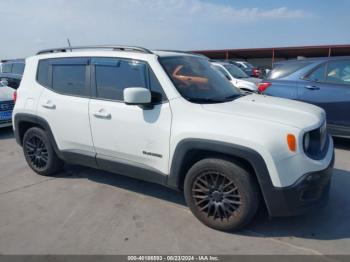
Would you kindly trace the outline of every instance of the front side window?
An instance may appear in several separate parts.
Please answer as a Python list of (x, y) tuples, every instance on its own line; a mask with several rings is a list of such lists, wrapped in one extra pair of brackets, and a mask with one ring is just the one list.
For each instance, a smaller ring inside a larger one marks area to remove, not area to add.
[(160, 62), (177, 89), (182, 96), (189, 101), (196, 103), (218, 103), (232, 100), (242, 95), (241, 92), (219, 74), (212, 67), (208, 60), (202, 57), (194, 56), (175, 56), (173, 57), (161, 57)]
[(342, 61), (337, 61), (329, 62), (327, 68), (326, 78), (326, 82), (334, 83), (339, 84), (345, 84), (350, 85), (350, 60), (344, 60)]
[(92, 63), (95, 67), (96, 97), (100, 98), (123, 101), (123, 89), (131, 87), (142, 87), (147, 88), (147, 67), (146, 63), (135, 60), (122, 59), (114, 58), (92, 58)]
[(305, 79), (316, 82), (321, 82), (325, 81), (326, 65), (323, 65), (319, 67), (306, 76)]
[(25, 64), (23, 63), (14, 63), (12, 67), (12, 73), (15, 74), (23, 75)]

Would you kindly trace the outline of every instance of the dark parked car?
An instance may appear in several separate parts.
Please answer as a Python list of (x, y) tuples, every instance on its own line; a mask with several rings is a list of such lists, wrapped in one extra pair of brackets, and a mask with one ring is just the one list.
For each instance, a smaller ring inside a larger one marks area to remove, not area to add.
[(6, 82), (8, 86), (14, 89), (18, 88), (24, 71), (25, 65), (25, 60), (23, 59), (16, 59), (14, 60), (3, 60), (1, 65), (0, 80), (1, 81)]
[(1, 61), (0, 80), (0, 128), (12, 125), (12, 112), (14, 105), (15, 94), (15, 90), (19, 87), (22, 77), (25, 65), (24, 60), (15, 59), (17, 60), (13, 60)]
[(260, 83), (258, 88), (260, 92), (269, 95), (293, 99), (311, 103), (321, 107), (327, 112), (327, 122), (329, 131), (335, 136), (350, 137), (350, 57), (328, 57), (326, 58), (312, 58), (306, 59), (285, 61), (276, 63), (273, 69), (264, 81)]

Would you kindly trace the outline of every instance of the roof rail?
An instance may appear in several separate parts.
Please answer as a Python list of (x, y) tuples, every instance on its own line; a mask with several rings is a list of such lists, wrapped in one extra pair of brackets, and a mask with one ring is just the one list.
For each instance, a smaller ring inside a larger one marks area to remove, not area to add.
[(93, 49), (107, 49), (114, 51), (118, 50), (123, 51), (134, 51), (149, 54), (154, 54), (149, 50), (145, 48), (134, 46), (114, 45), (98, 45), (96, 46), (84, 46), (68, 47), (45, 49), (38, 52), (37, 55), (42, 54), (52, 53), (65, 52), (76, 50)]
[(192, 51), (175, 50), (167, 49), (169, 50), (165, 49), (158, 49), (154, 51), (172, 52), (177, 53), (182, 53), (196, 55), (206, 57), (206, 56), (200, 53), (196, 53)]

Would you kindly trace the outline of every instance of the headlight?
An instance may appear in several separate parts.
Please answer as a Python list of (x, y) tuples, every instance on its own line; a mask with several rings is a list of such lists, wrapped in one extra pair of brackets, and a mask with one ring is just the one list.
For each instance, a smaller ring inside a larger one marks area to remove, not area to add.
[(303, 144), (304, 148), (304, 151), (307, 152), (309, 151), (310, 145), (310, 134), (309, 132), (305, 134), (304, 139), (304, 146)]
[(316, 129), (310, 131), (304, 134), (303, 143), (303, 148), (306, 155), (313, 159), (322, 159), (325, 155), (327, 152), (328, 136), (327, 131), (326, 124), (323, 124), (323, 125)]

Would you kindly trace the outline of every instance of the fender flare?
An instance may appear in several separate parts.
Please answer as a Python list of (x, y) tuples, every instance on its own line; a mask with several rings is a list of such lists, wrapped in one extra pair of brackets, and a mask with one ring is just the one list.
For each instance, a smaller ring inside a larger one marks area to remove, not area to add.
[(20, 127), (21, 123), (31, 123), (35, 125), (35, 126), (39, 126), (43, 128), (47, 133), (54, 149), (57, 155), (61, 158), (63, 158), (63, 156), (58, 147), (55, 139), (50, 126), (48, 122), (44, 119), (38, 116), (32, 114), (24, 113), (18, 113), (14, 115), (14, 132), (15, 138), (17, 143), (21, 146), (23, 145), (23, 137), (20, 132), (21, 132)]
[(192, 150), (197, 150), (206, 151), (243, 159), (251, 165), (254, 171), (265, 202), (268, 209), (271, 211), (271, 201), (269, 201), (275, 197), (274, 191), (275, 192), (269, 173), (267, 166), (262, 156), (258, 152), (251, 148), (240, 145), (218, 141), (201, 139), (183, 139), (176, 147), (171, 165), (169, 176), (167, 180), (167, 185), (172, 188), (180, 189), (182, 187), (181, 182), (185, 175), (181, 173), (181, 167), (187, 162), (186, 155)]

